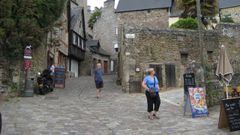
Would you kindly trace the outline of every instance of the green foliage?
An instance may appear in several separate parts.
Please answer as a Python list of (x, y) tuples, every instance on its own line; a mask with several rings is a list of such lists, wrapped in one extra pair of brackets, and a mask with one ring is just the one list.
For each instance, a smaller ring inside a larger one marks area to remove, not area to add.
[(234, 23), (234, 22), (233, 18), (229, 15), (225, 15), (222, 19), (221, 17), (221, 22), (228, 23)]
[(62, 13), (65, 3), (66, 5), (66, 0), (60, 0), (56, 1), (50, 0), (0, 0), (0, 45), (4, 56), (8, 58), (12, 58), (16, 59), (18, 58), (22, 58), (23, 52), (24, 47), (28, 44), (30, 44), (34, 47), (41, 45), (42, 40), (46, 33), (49, 28), (51, 28), (55, 21), (59, 18)]
[(175, 28), (186, 29), (193, 29), (194, 30), (198, 28), (198, 24), (196, 20), (192, 18), (188, 18), (184, 19), (181, 19), (179, 20), (175, 23), (171, 25), (171, 28)]
[(64, 9), (64, 5), (66, 4), (66, 0), (56, 0), (58, 1), (50, 0), (34, 0), (34, 1), (36, 5), (36, 9), (37, 15), (36, 15), (38, 22), (41, 27), (47, 27), (52, 25), (59, 17), (62, 13)]
[(94, 12), (91, 16), (88, 22), (88, 27), (91, 28), (92, 31), (94, 25), (97, 21), (97, 20), (101, 15), (101, 9), (100, 9), (96, 7)]

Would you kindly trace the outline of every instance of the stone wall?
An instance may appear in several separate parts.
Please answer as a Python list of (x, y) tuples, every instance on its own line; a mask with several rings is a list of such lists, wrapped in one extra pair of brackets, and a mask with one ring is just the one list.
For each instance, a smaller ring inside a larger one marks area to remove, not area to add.
[[(108, 57), (93, 53), (88, 49), (86, 50), (85, 59), (82, 63), (81, 61), (80, 67), (81, 71), (80, 69), (80, 75), (86, 76), (93, 75), (93, 72), (98, 61), (99, 60), (101, 60), (103, 70), (104, 68), (104, 61), (107, 61), (108, 63), (108, 73), (105, 74), (109, 74), (110, 72), (110, 58)], [(95, 59), (96, 61), (93, 60)]]
[(145, 27), (150, 29), (154, 29), (167, 28), (169, 27), (168, 22), (169, 24), (169, 19), (168, 10), (166, 9), (153, 9), (153, 10), (135, 11), (131, 12), (127, 12), (117, 13), (118, 17), (118, 24), (130, 27), (137, 27), (135, 26), (141, 27)]
[(80, 64), (80, 75), (83, 76), (88, 76), (92, 74), (92, 66), (93, 68), (92, 63), (92, 54), (88, 48), (86, 48), (85, 57), (84, 62), (83, 60)]
[(4, 75), (4, 69), (5, 63), (4, 65), (5, 61), (1, 56), (0, 58), (0, 87), (3, 83), (5, 78)]
[(43, 44), (37, 48), (33, 48), (32, 55), (32, 71), (36, 74), (37, 72), (41, 72), (45, 69), (48, 68), (47, 65), (47, 58), (48, 60), (47, 53), (47, 45), (45, 41), (45, 44)]
[[(23, 62), (23, 58), (13, 59), (8, 59), (4, 57), (0, 57), (0, 89), (4, 88), (6, 91), (7, 95), (10, 94), (20, 94), (20, 92), (24, 89), (25, 77), (24, 67)], [(47, 39), (43, 40), (43, 44), (37, 48), (32, 48), (32, 58), (33, 56), (32, 62), (32, 66), (31, 73), (30, 77), (36, 78), (37, 72), (41, 71), (45, 68), (47, 68), (47, 53), (46, 40)]]
[(114, 48), (114, 44), (118, 43), (117, 42), (116, 27), (117, 29), (117, 19), (114, 9), (114, 0), (109, 0), (105, 2), (104, 5), (103, 9), (101, 10), (102, 12), (101, 16), (97, 21), (94, 26), (93, 31), (93, 39), (99, 40), (102, 48), (108, 52), (109, 54), (113, 55), (115, 51)]
[(1, 58), (0, 59), (0, 90), (4, 90), (6, 94), (6, 95), (13, 94), (15, 95), (16, 94), (18, 95), (23, 88), (24, 80), (23, 65), (21, 60), (13, 60), (7, 59), (3, 57)]
[(235, 23), (240, 23), (240, 6), (236, 7), (229, 8), (223, 9), (221, 9), (220, 14), (221, 12), (221, 17), (225, 17), (223, 16), (228, 15), (226, 16), (230, 15), (232, 17)]
[[(222, 24), (217, 26), (218, 34), (219, 32), (220, 36), (219, 40), (220, 44), (227, 45), (227, 48), (229, 59), (233, 67), (234, 73), (233, 79), (232, 80), (230, 84), (233, 87), (240, 86), (240, 53), (239, 55), (240, 49), (240, 25), (238, 24)], [(213, 101), (213, 104), (216, 103), (216, 99), (214, 103)]]
[(51, 53), (52, 54), (54, 59), (53, 64), (56, 66), (63, 66), (67, 69), (68, 69), (67, 60), (69, 45), (68, 41), (69, 36), (68, 29), (67, 10), (67, 6), (66, 4), (64, 11), (61, 16), (55, 23), (60, 25), (58, 27), (54, 27), (52, 31), (48, 33), (48, 41), (47, 41), (49, 53)]
[[(201, 59), (199, 40), (199, 35), (198, 31), (186, 30), (169, 30), (165, 29), (159, 30), (153, 30), (146, 28), (135, 28), (133, 29), (125, 27), (121, 34), (119, 43), (121, 47), (120, 66), (120, 77), (122, 81), (122, 86), (124, 91), (128, 92), (135, 91), (142, 91), (138, 89), (132, 90), (131, 83), (140, 83), (144, 75), (144, 71), (148, 68), (150, 64), (161, 65), (162, 67), (162, 75), (163, 89), (168, 88), (167, 83), (167, 79), (166, 66), (170, 64), (175, 65), (176, 81), (176, 87), (183, 87), (183, 74), (190, 71), (195, 73), (197, 82), (199, 86), (204, 79), (201, 74), (202, 71), (200, 67)], [(239, 36), (240, 25), (230, 25), (224, 24), (217, 27), (217, 31), (202, 31), (202, 44), (204, 47), (204, 62), (206, 68), (204, 70), (207, 74), (205, 79), (212, 80), (216, 79), (215, 75), (215, 71), (219, 54), (220, 46), (222, 43), (226, 46), (228, 54), (233, 66), (235, 72), (239, 72), (240, 65), (237, 63), (240, 63), (240, 56), (238, 52), (240, 51)], [(135, 38), (126, 38), (124, 34), (135, 34)], [(140, 72), (136, 72), (136, 68), (140, 68), (142, 70)]]

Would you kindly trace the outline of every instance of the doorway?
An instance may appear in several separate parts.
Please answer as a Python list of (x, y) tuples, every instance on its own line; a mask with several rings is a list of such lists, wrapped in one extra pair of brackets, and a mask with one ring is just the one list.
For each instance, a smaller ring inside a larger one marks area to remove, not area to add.
[(156, 76), (159, 82), (159, 86), (162, 87), (163, 85), (162, 72), (162, 65), (160, 64), (150, 64), (149, 66), (150, 68), (154, 68), (155, 72), (155, 76)]
[(49, 50), (48, 53), (47, 64), (47, 68), (51, 67), (54, 63), (54, 56)]
[(175, 65), (173, 64), (166, 64), (165, 66), (166, 80), (166, 86), (169, 87), (176, 87), (176, 78)]
[(108, 61), (104, 61), (104, 73), (107, 74), (108, 72)]

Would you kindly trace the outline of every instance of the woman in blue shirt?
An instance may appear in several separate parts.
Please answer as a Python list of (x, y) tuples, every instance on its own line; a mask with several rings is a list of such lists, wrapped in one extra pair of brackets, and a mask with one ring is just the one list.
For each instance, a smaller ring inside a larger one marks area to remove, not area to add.
[[(158, 119), (160, 118), (155, 114), (158, 112), (160, 106), (161, 100), (160, 102), (159, 91), (160, 89), (158, 83), (159, 85), (159, 82), (157, 78), (156, 76), (155, 78), (155, 72), (153, 68), (150, 68), (148, 71), (148, 75), (144, 77), (144, 79), (142, 83), (142, 87), (146, 90), (145, 95), (146, 93), (147, 103), (148, 109), (147, 109), (149, 114), (148, 118), (152, 120), (153, 119), (155, 118)], [(154, 105), (154, 110), (153, 108)]]

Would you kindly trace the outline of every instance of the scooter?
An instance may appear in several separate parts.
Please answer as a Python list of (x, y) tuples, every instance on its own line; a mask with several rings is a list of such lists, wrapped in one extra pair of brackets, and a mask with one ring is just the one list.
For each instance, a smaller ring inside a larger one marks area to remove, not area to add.
[(1, 135), (2, 129), (2, 115), (0, 111), (0, 135)]
[(53, 77), (51, 75), (51, 71), (47, 69), (45, 69), (41, 74), (39, 71), (37, 79), (37, 84), (38, 90), (37, 94), (44, 95), (48, 93), (53, 91), (53, 83), (54, 85), (53, 81)]
[(2, 127), (2, 115), (0, 111), (0, 135), (1, 135)]
[[(2, 115), (0, 111), (0, 135), (1, 135), (2, 127)], [(0, 98), (2, 97), (5, 92), (5, 91), (0, 88)], [(0, 99), (0, 103), (1, 102), (3, 102), (1, 100), (3, 99)]]

